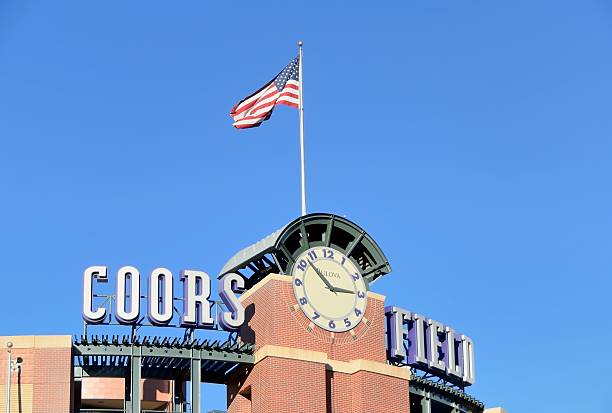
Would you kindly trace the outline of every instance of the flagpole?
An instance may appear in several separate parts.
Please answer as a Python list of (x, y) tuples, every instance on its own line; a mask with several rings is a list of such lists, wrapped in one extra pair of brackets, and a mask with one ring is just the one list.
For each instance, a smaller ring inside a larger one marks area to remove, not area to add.
[(299, 74), (298, 72), (299, 80), (299, 106), (300, 128), (300, 145), (301, 167), (301, 214), (302, 216), (306, 215), (306, 196), (305, 173), (304, 139), (304, 119), (303, 96), (303, 52), (302, 50), (303, 42), (298, 40), (299, 52)]

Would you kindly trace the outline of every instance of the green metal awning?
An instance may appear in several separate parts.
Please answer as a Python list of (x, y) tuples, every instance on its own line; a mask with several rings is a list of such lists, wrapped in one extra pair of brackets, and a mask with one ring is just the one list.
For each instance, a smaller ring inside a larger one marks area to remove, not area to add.
[(422, 377), (412, 371), (410, 381), (410, 394), (418, 396), (422, 398), (426, 398), (427, 402), (434, 401), (452, 407), (454, 412), (465, 412), (478, 413), (484, 411), (484, 404), (472, 396), (453, 386)]
[(228, 341), (224, 342), (195, 339), (185, 339), (162, 337), (137, 337), (133, 339), (129, 336), (89, 336), (84, 336), (74, 340), (73, 349), (75, 376), (80, 377), (94, 376), (99, 377), (128, 377), (131, 357), (140, 357), (141, 378), (174, 379), (189, 379), (191, 360), (201, 360), (201, 377), (203, 381), (215, 383), (226, 383), (228, 373), (239, 364), (252, 364), (254, 360), (252, 345), (243, 345)]
[(254, 244), (245, 248), (234, 255), (223, 267), (219, 274), (219, 278), (228, 273), (233, 272), (243, 276), (247, 290), (270, 273), (288, 274), (297, 256), (308, 248), (319, 246), (323, 246), (335, 248), (350, 258), (361, 271), (366, 282), (370, 284), (380, 277), (391, 272), (391, 267), (386, 257), (378, 245), (368, 233), (356, 224), (346, 218), (326, 213), (313, 213), (298, 218)]

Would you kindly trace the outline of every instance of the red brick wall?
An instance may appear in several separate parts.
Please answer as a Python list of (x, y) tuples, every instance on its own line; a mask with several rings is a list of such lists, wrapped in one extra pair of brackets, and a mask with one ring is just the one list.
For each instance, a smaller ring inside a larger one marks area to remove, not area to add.
[(334, 413), (353, 413), (357, 412), (378, 413), (396, 413), (409, 411), (409, 394), (408, 381), (366, 371), (361, 371), (351, 374), (327, 371), (331, 377), (331, 391), (332, 395), (330, 411)]
[(33, 394), (33, 413), (65, 412), (67, 413), (71, 411), (72, 362), (71, 359), (71, 348), (44, 348), (42, 349), (36, 349), (34, 357), (35, 367), (33, 373), (33, 381), (34, 385)]
[[(277, 412), (325, 413), (327, 404), (325, 375), (325, 365), (305, 361), (268, 357), (249, 370), (249, 374), (245, 376), (244, 372), (240, 372), (233, 375), (233, 384), (228, 385), (228, 411), (232, 413)], [(240, 379), (244, 380), (241, 386), (236, 385)], [(236, 393), (240, 389), (243, 394)], [(250, 393), (248, 396), (243, 393)]]
[(123, 400), (125, 395), (125, 379), (117, 377), (83, 377), (81, 383), (81, 399), (85, 401), (93, 399)]
[[(20, 377), (16, 371), (11, 376), (11, 389), (14, 390), (21, 385), (23, 389), (32, 388), (31, 393), (23, 391), (22, 400), (18, 400), (14, 397), (11, 398), (11, 407), (17, 406), (21, 402), (24, 413), (32, 406), (32, 413), (70, 413), (72, 397), (72, 369), (70, 337), (52, 337), (48, 338), (42, 337), (0, 337), (0, 346), (5, 350), (7, 341), (13, 342), (14, 346), (11, 352), (13, 361), (22, 356), (23, 360)], [(4, 385), (7, 383), (6, 376), (7, 358), (4, 350), (0, 360), (0, 384)], [(53, 347), (50, 342), (64, 342), (65, 347)], [(25, 398), (32, 398), (26, 401)]]
[[(81, 383), (81, 398), (85, 404), (90, 400), (96, 400), (100, 399), (107, 400), (123, 400), (125, 395), (125, 379), (118, 377), (83, 377)], [(152, 379), (141, 379), (140, 383), (141, 399), (145, 401), (161, 401), (170, 402), (172, 399), (172, 383), (170, 380)]]
[(409, 412), (409, 384), (408, 380), (403, 380), (393, 377), (387, 376), (365, 371), (361, 371), (353, 374), (352, 379), (353, 401), (352, 412), (385, 413), (390, 413)]
[(300, 309), (293, 308), (297, 303), (294, 297), (291, 283), (270, 279), (252, 295), (246, 298), (243, 303), (246, 309), (247, 321), (240, 332), (241, 339), (246, 342), (255, 344), (258, 349), (267, 344), (323, 352), (333, 359), (344, 361), (359, 359), (364, 359), (382, 362), (386, 362), (386, 347), (384, 301), (376, 298), (368, 298), (368, 304), (365, 316), (370, 325), (362, 322), (357, 328), (356, 339), (348, 332), (336, 333), (332, 339), (331, 333), (317, 327), (311, 332), (307, 332), (307, 327), (310, 322)]

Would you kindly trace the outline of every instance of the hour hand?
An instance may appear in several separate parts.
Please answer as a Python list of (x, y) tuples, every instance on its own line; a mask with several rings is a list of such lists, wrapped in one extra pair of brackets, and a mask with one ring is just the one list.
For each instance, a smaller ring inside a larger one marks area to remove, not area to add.
[(321, 279), (329, 290), (337, 294), (336, 289), (327, 279), (320, 271), (320, 270), (316, 268), (314, 264), (311, 261), (311, 266), (315, 272)]
[(337, 292), (351, 294), (355, 294), (355, 291), (341, 288), (339, 287), (334, 287), (334, 290)]

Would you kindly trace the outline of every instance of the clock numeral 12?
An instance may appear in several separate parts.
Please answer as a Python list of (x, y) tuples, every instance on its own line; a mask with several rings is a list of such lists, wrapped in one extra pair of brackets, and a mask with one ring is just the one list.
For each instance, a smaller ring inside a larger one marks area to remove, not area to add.
[(329, 258), (333, 259), (334, 258), (334, 254), (333, 250), (327, 249), (322, 249), (324, 258)]

